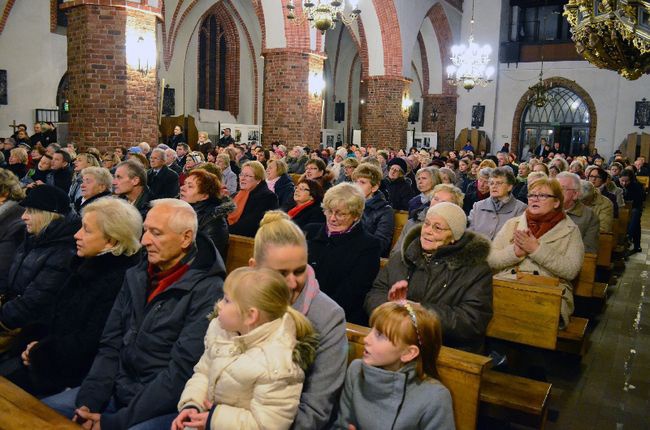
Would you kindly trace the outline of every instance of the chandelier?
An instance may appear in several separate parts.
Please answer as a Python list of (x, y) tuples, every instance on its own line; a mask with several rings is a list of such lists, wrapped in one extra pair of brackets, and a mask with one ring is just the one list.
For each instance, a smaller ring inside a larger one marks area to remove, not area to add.
[(548, 94), (548, 91), (552, 88), (552, 84), (543, 81), (543, 70), (542, 68), (539, 75), (539, 79), (537, 83), (529, 88), (531, 92), (528, 98), (528, 103), (532, 104), (539, 108), (541, 108), (546, 105), (547, 102), (553, 101), (553, 97)]
[[(304, 16), (310, 23), (311, 26), (321, 31), (322, 34), (336, 27), (336, 23), (340, 21), (347, 25), (351, 24), (359, 15), (361, 11), (358, 7), (358, 0), (350, 0), (352, 10), (349, 16), (345, 16), (344, 12), (345, 8), (345, 0), (338, 1), (338, 0), (327, 1), (323, 0), (303, 0), (302, 5)], [(288, 11), (287, 18), (291, 20), (296, 20), (295, 10), (296, 8), (294, 0), (290, 0), (286, 7)]]
[(616, 71), (625, 78), (629, 80), (634, 80), (650, 72), (650, 1), (646, 0), (569, 0), (564, 9), (564, 14), (570, 25), (577, 52), (597, 67)]
[(482, 47), (475, 43), (473, 31), (474, 25), (474, 2), (472, 2), (472, 14), (470, 24), (470, 32), (468, 44), (455, 45), (451, 47), (452, 56), (450, 57), (452, 64), (447, 67), (447, 82), (452, 85), (456, 86), (460, 86), (469, 91), (477, 85), (484, 87), (493, 80), (491, 78), (494, 72), (494, 67), (488, 65), (490, 61), (491, 47), (487, 44)]

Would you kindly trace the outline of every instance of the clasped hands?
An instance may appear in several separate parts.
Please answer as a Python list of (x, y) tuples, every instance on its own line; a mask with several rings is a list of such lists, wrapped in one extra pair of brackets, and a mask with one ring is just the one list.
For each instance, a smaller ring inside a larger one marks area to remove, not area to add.
[(524, 257), (530, 254), (535, 252), (539, 246), (539, 242), (537, 238), (530, 232), (527, 228), (526, 230), (515, 230), (512, 241), (514, 248), (515, 255), (520, 258)]
[(198, 430), (204, 430), (207, 425), (207, 419), (214, 404), (205, 399), (203, 405), (207, 412), (200, 412), (194, 408), (187, 408), (182, 410), (172, 424), (171, 430), (183, 430), (187, 427), (194, 428)]

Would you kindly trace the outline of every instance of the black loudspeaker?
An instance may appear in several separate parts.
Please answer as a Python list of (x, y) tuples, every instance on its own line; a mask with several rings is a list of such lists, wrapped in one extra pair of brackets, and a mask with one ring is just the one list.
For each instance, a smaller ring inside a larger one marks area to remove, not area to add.
[(164, 87), (163, 100), (162, 114), (166, 116), (175, 116), (175, 89), (168, 86)]
[(419, 121), (420, 103), (421, 102), (414, 102), (412, 106), (409, 108), (409, 112), (408, 121), (413, 124)]
[(335, 121), (339, 123), (345, 121), (345, 103), (344, 103), (340, 101), (336, 103), (335, 104), (335, 108), (334, 117)]

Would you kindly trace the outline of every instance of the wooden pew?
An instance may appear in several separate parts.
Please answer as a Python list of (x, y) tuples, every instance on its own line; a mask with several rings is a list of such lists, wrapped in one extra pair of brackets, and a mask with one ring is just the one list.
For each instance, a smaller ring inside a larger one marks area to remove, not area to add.
[(34, 397), (29, 394), (6, 379), (0, 376), (0, 430), (35, 429), (80, 430), (81, 426), (64, 417), (53, 410)]
[(297, 184), (302, 176), (301, 174), (293, 173), (289, 174), (294, 184), (294, 185), (298, 185)]
[(493, 317), (488, 326), (487, 333), (489, 337), (526, 345), (552, 350), (558, 350), (583, 355), (586, 346), (585, 335), (588, 319), (576, 317), (571, 317), (568, 327), (559, 331), (560, 310), (562, 291), (561, 287), (549, 285), (532, 285), (520, 281), (495, 277), (493, 283)]
[[(490, 358), (450, 348), (442, 347), (438, 360), (438, 369), (442, 383), (449, 389), (452, 396), (456, 429), (461, 430), (475, 429), (478, 414), (480, 389), (482, 374), (491, 362)], [(369, 332), (369, 328), (348, 323), (347, 327), (348, 349), (348, 362), (356, 358), (361, 358), (363, 354), (363, 339)]]
[(227, 274), (238, 268), (248, 266), (249, 259), (253, 257), (253, 251), (254, 239), (252, 238), (238, 235), (230, 234), (229, 237), (228, 251), (226, 261), (226, 266)]
[(394, 247), (404, 227), (408, 220), (408, 211), (394, 211), (394, 221), (395, 225), (394, 229), (392, 242), (391, 249)]
[(585, 255), (581, 271), (577, 278), (573, 281), (574, 287), (573, 294), (577, 297), (591, 298), (604, 299), (606, 295), (607, 285), (608, 284), (595, 281), (596, 271), (598, 256), (595, 254), (587, 253)]
[(598, 267), (603, 267), (607, 269), (611, 268), (612, 260), (612, 254), (616, 243), (614, 237), (613, 233), (607, 233), (601, 232), (599, 235), (599, 241), (597, 259), (596, 263)]
[(650, 177), (646, 176), (638, 176), (635, 178), (639, 181), (638, 182), (642, 184), (645, 191), (647, 192), (650, 185)]

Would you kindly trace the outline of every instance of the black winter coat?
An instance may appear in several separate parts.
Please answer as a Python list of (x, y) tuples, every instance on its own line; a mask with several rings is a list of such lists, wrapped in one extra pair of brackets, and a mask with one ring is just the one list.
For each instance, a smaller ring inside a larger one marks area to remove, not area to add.
[(42, 231), (37, 235), (27, 235), (15, 254), (8, 276), (7, 288), (0, 292), (7, 296), (0, 309), (0, 329), (12, 329), (22, 327), (30, 323), (49, 321), (52, 316), (54, 299), (70, 274), (70, 262), (77, 252), (73, 236), (79, 229), (81, 224), (79, 218), (74, 212), (70, 212), (65, 218), (53, 221)]
[(308, 243), (308, 261), (315, 271), (321, 290), (340, 305), (345, 311), (346, 321), (367, 326), (368, 318), (363, 309), (364, 298), (379, 270), (380, 256), (380, 244), (378, 240), (366, 232), (360, 221), (351, 231), (345, 234), (328, 237), (325, 225), (310, 224), (306, 229), (306, 235)]
[(229, 198), (221, 200), (219, 199), (209, 199), (192, 204), (198, 219), (198, 230), (210, 238), (224, 261), (226, 262), (229, 235), (229, 231), (227, 221), (227, 215), (235, 209), (234, 203)]
[(288, 174), (284, 174), (279, 177), (275, 185), (274, 191), (278, 199), (279, 207), (282, 208), (287, 208), (293, 205), (293, 198), (295, 187), (293, 181)]
[(50, 170), (46, 178), (45, 182), (49, 185), (55, 186), (59, 188), (68, 194), (72, 181), (72, 173), (66, 166), (66, 168), (55, 170)]
[(259, 224), (266, 211), (279, 208), (277, 196), (268, 187), (265, 181), (261, 181), (250, 193), (242, 213), (239, 219), (235, 224), (231, 225), (229, 230), (231, 234), (235, 234), (250, 237), (254, 237), (259, 227)]
[[(84, 380), (76, 399), (76, 406), (86, 406), (92, 411), (101, 412), (101, 428), (105, 430), (121, 430), (155, 417), (176, 412), (177, 403), (186, 382), (193, 375), (193, 367), (198, 361), (204, 350), (203, 340), (209, 323), (208, 314), (212, 312), (216, 301), (222, 298), (225, 267), (208, 237), (199, 232), (196, 243), (196, 253), (188, 271), (178, 280), (147, 304), (145, 291), (149, 283), (146, 258), (126, 272), (124, 282), (109, 316), (103, 332), (98, 351), (88, 376)], [(114, 413), (103, 412), (111, 398), (115, 400), (118, 410)]]
[(171, 198), (176, 198), (179, 194), (180, 189), (179, 180), (179, 176), (175, 172), (165, 165), (160, 169), (156, 175), (151, 168), (148, 172), (147, 184), (154, 199)]
[(443, 343), (448, 346), (474, 352), (481, 352), (487, 327), (492, 315), (492, 273), (486, 261), (490, 251), (490, 242), (481, 235), (466, 231), (458, 242), (439, 248), (428, 261), (423, 254), (419, 238), (422, 225), (414, 227), (407, 235), (400, 251), (392, 254), (387, 265), (382, 268), (366, 298), (365, 309), (369, 313), (382, 304), (388, 301), (388, 292), (393, 284), (402, 280), (409, 281), (407, 298), (438, 314), (442, 326)]
[(98, 348), (101, 335), (107, 318), (123, 282), (126, 270), (138, 263), (139, 254), (132, 256), (117, 256), (110, 253), (87, 259), (76, 257), (72, 264), (72, 272), (56, 298), (54, 316), (49, 328), (49, 334), (40, 340), (30, 351), (30, 365), (28, 369), (31, 375), (33, 394), (46, 394), (60, 392), (66, 388), (79, 386), (90, 369)]
[(109, 191), (104, 191), (82, 202), (83, 197), (78, 198), (75, 202), (74, 204), (74, 208), (77, 213), (80, 214), (83, 209), (83, 208), (97, 200), (104, 197), (111, 196), (111, 192)]
[(320, 201), (315, 203), (303, 209), (295, 215), (292, 219), (300, 228), (304, 230), (307, 225), (312, 224), (322, 224), (326, 221)]
[(385, 188), (388, 193), (388, 200), (391, 207), (395, 210), (408, 210), (408, 202), (414, 195), (410, 183), (403, 177), (393, 181), (386, 179), (384, 180)]
[(13, 261), (16, 250), (24, 238), (24, 233), (25, 225), (21, 218), (24, 210), (17, 202), (10, 200), (0, 206), (0, 291), (5, 291), (7, 288), (7, 280), (8, 272)]
[(376, 192), (371, 199), (367, 200), (365, 206), (362, 221), (365, 230), (379, 240), (381, 247), (381, 256), (388, 256), (391, 247), (395, 225), (394, 220), (395, 218), (393, 209), (388, 203), (381, 192)]

